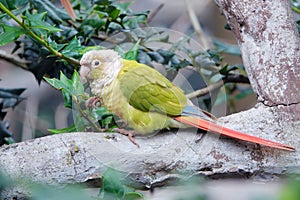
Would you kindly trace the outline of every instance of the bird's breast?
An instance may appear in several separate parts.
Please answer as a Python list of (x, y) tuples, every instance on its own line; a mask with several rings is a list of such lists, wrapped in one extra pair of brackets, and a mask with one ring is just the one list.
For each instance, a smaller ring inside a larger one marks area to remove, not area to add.
[(122, 118), (124, 110), (129, 106), (128, 102), (124, 96), (123, 96), (119, 83), (117, 79), (113, 80), (114, 81), (106, 82), (108, 81), (103, 79), (99, 79), (94, 81), (91, 83), (91, 92), (102, 99), (103, 106), (105, 107), (111, 112), (117, 115)]

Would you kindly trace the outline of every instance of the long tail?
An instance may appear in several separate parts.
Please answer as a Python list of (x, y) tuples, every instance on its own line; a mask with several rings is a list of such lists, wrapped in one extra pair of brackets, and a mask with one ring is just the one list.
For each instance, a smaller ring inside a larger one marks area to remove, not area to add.
[(203, 130), (209, 131), (223, 135), (234, 138), (246, 141), (260, 144), (275, 148), (291, 151), (295, 151), (295, 148), (290, 146), (268, 140), (253, 136), (230, 129), (216, 124), (200, 118), (199, 117), (189, 116), (178, 116), (180, 117), (175, 117), (174, 119), (182, 123), (192, 126), (196, 127)]

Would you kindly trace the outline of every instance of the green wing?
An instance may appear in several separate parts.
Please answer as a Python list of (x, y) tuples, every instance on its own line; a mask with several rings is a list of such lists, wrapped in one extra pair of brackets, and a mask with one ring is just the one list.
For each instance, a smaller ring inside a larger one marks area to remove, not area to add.
[(138, 109), (146, 112), (150, 111), (154, 111), (164, 113), (168, 115), (175, 116), (180, 115), (187, 103), (187, 99), (182, 90), (177, 87), (157, 71), (149, 66), (139, 63), (135, 61), (123, 60), (123, 66), (118, 76), (120, 83), (120, 87), (123, 94), (128, 100), (130, 105)]

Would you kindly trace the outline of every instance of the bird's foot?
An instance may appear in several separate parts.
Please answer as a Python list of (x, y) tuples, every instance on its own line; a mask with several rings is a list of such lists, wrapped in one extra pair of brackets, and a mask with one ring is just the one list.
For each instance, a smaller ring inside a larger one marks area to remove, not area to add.
[(134, 131), (129, 131), (124, 129), (118, 128), (116, 128), (112, 129), (120, 134), (127, 136), (129, 140), (139, 148), (140, 148), (139, 144), (135, 141), (134, 137), (135, 133)]
[(90, 97), (90, 98), (86, 100), (85, 105), (87, 108), (96, 107), (100, 107), (101, 105), (102, 99), (100, 97), (96, 96), (92, 97)]

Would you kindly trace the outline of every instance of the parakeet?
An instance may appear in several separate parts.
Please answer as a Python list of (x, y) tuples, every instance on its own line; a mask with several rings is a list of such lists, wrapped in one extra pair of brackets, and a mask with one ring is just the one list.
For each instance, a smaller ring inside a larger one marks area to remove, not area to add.
[(130, 139), (135, 143), (131, 136), (136, 134), (145, 135), (149, 134), (157, 130), (173, 128), (184, 128), (193, 126), (198, 128), (241, 140), (260, 144), (276, 148), (293, 151), (293, 147), (268, 140), (249, 135), (217, 125), (214, 121), (205, 114), (197, 107), (191, 104), (181, 89), (176, 86), (156, 70), (144, 64), (139, 63), (135, 61), (122, 59), (117, 52), (110, 50), (93, 50), (84, 54), (80, 61), (81, 68), (80, 73), (82, 81), (89, 81), (92, 93), (100, 99), (102, 104), (112, 113), (120, 117), (133, 131), (128, 131), (124, 129), (115, 129), (121, 133), (130, 136)]

